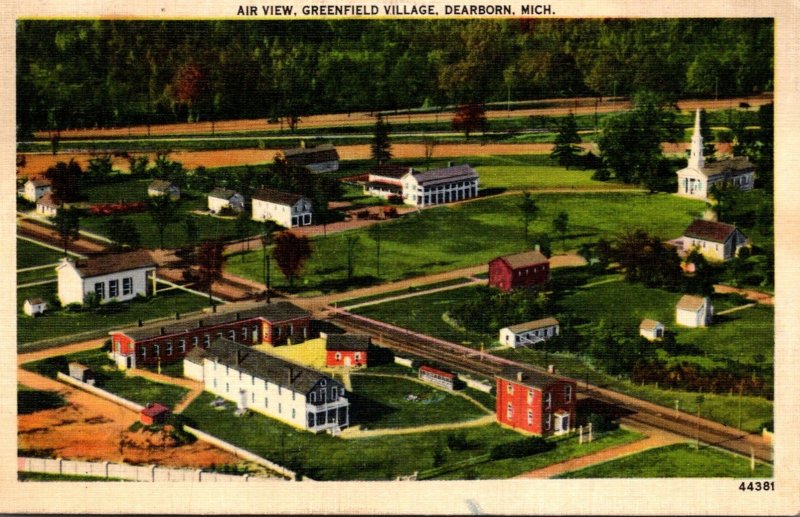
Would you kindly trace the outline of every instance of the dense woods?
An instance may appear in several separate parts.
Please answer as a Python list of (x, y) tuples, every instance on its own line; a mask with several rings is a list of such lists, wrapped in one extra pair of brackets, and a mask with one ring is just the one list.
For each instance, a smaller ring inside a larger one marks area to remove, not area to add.
[(284, 119), (290, 127), (303, 116), (323, 112), (369, 111), (581, 95), (627, 95), (644, 89), (674, 96), (746, 95), (773, 88), (773, 21), (766, 19), (686, 20), (597, 20), (402, 20), (280, 22), (184, 21), (19, 21), (17, 27), (17, 112), (20, 137), (34, 130), (242, 118)]

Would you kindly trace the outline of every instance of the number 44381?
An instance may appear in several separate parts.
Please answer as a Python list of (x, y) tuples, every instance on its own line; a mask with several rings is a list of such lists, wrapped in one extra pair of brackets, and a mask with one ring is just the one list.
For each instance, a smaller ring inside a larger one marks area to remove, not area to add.
[(742, 482), (739, 486), (739, 491), (775, 491), (775, 486), (774, 481), (758, 481), (752, 482)]

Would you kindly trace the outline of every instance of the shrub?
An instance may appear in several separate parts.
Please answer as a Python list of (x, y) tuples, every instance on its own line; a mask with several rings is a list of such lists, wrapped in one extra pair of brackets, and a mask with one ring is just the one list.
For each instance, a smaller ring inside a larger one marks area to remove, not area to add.
[(525, 457), (544, 452), (552, 449), (556, 446), (540, 437), (532, 437), (496, 445), (490, 450), (490, 459), (497, 460), (511, 458), (518, 458)]
[(591, 423), (592, 427), (593, 433), (599, 433), (617, 430), (620, 424), (607, 414), (593, 413), (587, 417), (587, 423)]
[(398, 195), (391, 195), (388, 197), (388, 201), (390, 204), (397, 205), (401, 205), (403, 204), (403, 200), (402, 196)]

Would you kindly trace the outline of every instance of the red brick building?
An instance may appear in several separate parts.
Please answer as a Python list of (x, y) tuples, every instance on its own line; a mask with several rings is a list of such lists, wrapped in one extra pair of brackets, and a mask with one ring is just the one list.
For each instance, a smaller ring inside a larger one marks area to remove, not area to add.
[(326, 336), (326, 366), (368, 366), (368, 352), (371, 344), (370, 337), (365, 335), (347, 334), (330, 334)]
[(569, 431), (575, 424), (576, 412), (576, 382), (555, 376), (535, 371), (509, 367), (496, 376), (496, 418), (499, 423), (524, 432), (540, 435), (562, 434)]
[(134, 368), (140, 365), (166, 364), (181, 360), (191, 350), (197, 347), (208, 348), (216, 338), (223, 337), (239, 343), (280, 345), (289, 342), (303, 342), (311, 336), (311, 318), (307, 311), (288, 302), (278, 302), (243, 311), (231, 311), (198, 315), (172, 321), (110, 332), (113, 358), (119, 368)]
[(537, 250), (511, 255), (496, 258), (489, 262), (489, 285), (507, 291), (520, 287), (530, 287), (542, 285), (549, 281), (550, 260)]

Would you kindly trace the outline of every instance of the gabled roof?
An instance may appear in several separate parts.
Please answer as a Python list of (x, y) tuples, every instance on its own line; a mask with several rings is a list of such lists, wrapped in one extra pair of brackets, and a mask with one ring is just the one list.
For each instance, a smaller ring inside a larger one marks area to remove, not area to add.
[(441, 183), (447, 183), (455, 181), (468, 180), (473, 180), (478, 178), (477, 172), (468, 165), (461, 165), (425, 171), (414, 171), (410, 172), (413, 176), (419, 185), (433, 185)]
[(47, 192), (39, 197), (36, 201), (37, 204), (44, 206), (53, 208), (57, 208), (60, 204), (57, 199), (53, 192)]
[(398, 180), (413, 170), (411, 167), (397, 164), (380, 164), (370, 169), (369, 174)]
[(707, 299), (703, 297), (692, 295), (683, 295), (675, 307), (680, 310), (686, 310), (696, 312), (702, 308)]
[(696, 219), (687, 227), (683, 234), (686, 237), (720, 243), (724, 243), (732, 233), (736, 231), (736, 227), (734, 225), (701, 219)]
[(304, 196), (272, 189), (263, 188), (259, 190), (253, 195), (253, 199), (288, 206), (292, 206), (304, 198)]
[(513, 269), (517, 269), (546, 263), (549, 263), (549, 259), (539, 251), (534, 250), (521, 253), (499, 257), (493, 260), (503, 260), (507, 265)]
[(30, 305), (37, 305), (41, 304), (46, 303), (42, 298), (38, 297), (33, 297), (35, 298), (29, 298), (24, 301)]
[(453, 379), (457, 376), (451, 372), (447, 372), (427, 365), (423, 365), (419, 367), (419, 372), (427, 372), (435, 374), (446, 378)]
[[(560, 380), (566, 380), (554, 375), (529, 369), (513, 366), (503, 368), (496, 376), (499, 378), (529, 387), (540, 389), (546, 388)], [(521, 373), (521, 380), (517, 377)]]
[(352, 334), (329, 334), (326, 339), (326, 350), (335, 351), (333, 350), (348, 351), (364, 351), (368, 350), (371, 342), (370, 336), (366, 335)]
[(208, 195), (207, 197), (220, 199), (225, 200), (230, 200), (233, 196), (237, 194), (237, 192), (233, 190), (220, 188), (214, 188)]
[(303, 309), (288, 302), (279, 302), (268, 304), (264, 304), (254, 308), (240, 311), (230, 310), (224, 312), (196, 315), (167, 322), (158, 322), (140, 327), (136, 326), (120, 330), (111, 331), (110, 334), (121, 333), (137, 341), (141, 341), (163, 335), (175, 335), (180, 334), (201, 328), (206, 328), (242, 320), (250, 319), (258, 317), (272, 323), (278, 323), (297, 319), (311, 317), (309, 313)]
[(168, 407), (160, 403), (156, 402), (148, 405), (148, 406), (141, 410), (140, 414), (151, 417), (155, 417), (165, 413), (167, 413), (171, 410)]
[(339, 155), (335, 148), (332, 144), (322, 144), (315, 147), (309, 148), (300, 148), (286, 149), (282, 151), (283, 155), (287, 162), (294, 165), (306, 165), (339, 160)]
[(734, 176), (751, 172), (755, 170), (754, 166), (747, 157), (741, 156), (737, 156), (712, 162), (707, 162), (701, 170), (691, 166), (678, 170), (677, 173), (685, 171), (693, 171), (701, 174), (707, 177), (720, 176)]
[(206, 351), (206, 359), (225, 365), (257, 378), (265, 380), (298, 393), (307, 394), (320, 380), (326, 380), (329, 385), (341, 387), (341, 384), (321, 373), (312, 369), (234, 342), (220, 337)]
[(198, 346), (191, 349), (184, 357), (184, 361), (188, 361), (202, 366), (205, 355), (206, 357), (205, 349), (199, 346)]
[(82, 278), (88, 278), (108, 274), (157, 266), (150, 254), (147, 250), (139, 250), (130, 252), (102, 255), (96, 256), (84, 261), (75, 262), (75, 267)]
[(552, 317), (545, 318), (509, 326), (507, 329), (514, 334), (547, 327), (559, 324), (558, 320)]
[(643, 319), (640, 325), (640, 330), (654, 330), (658, 327), (664, 325), (660, 322), (655, 320), (649, 319)]
[(174, 184), (166, 180), (156, 179), (149, 184), (148, 189), (151, 190), (161, 191), (165, 191), (172, 187), (176, 187)]
[(30, 179), (25, 183), (30, 183), (34, 186), (36, 187), (47, 186), (51, 186), (53, 182), (49, 179), (45, 178), (37, 178), (35, 179)]

